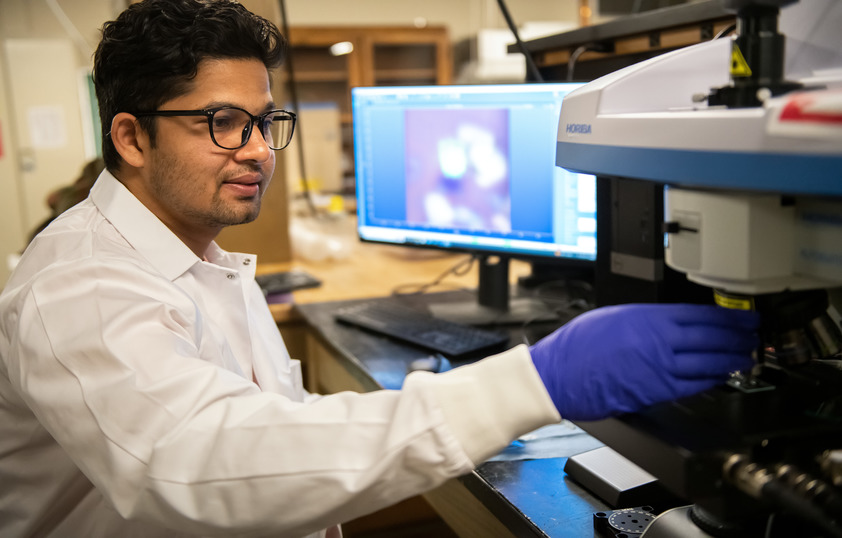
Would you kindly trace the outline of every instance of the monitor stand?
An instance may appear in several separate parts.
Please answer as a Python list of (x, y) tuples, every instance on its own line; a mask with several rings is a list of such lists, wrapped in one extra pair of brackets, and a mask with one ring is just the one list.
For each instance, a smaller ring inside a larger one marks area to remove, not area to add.
[(517, 324), (531, 322), (553, 321), (559, 318), (558, 314), (536, 298), (511, 297), (509, 278), (509, 257), (479, 255), (479, 283), (476, 301), (444, 302), (432, 303), (427, 306), (434, 317), (465, 324), (474, 325)]

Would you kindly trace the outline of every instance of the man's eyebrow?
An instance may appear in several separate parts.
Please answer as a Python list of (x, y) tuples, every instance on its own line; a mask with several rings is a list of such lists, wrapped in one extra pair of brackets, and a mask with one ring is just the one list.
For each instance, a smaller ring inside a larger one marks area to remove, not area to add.
[[(216, 108), (227, 107), (234, 107), (246, 110), (249, 110), (243, 105), (239, 104), (230, 102), (217, 101), (213, 101), (206, 104), (203, 109), (207, 110)], [(276, 109), (275, 101), (269, 101), (261, 110), (258, 114), (262, 112), (266, 112), (270, 110)]]

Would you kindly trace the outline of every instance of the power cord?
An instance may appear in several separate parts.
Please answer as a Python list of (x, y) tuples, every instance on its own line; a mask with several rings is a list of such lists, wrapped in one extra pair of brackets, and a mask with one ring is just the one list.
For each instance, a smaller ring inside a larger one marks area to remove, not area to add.
[(497, 0), (502, 14), (509, 28), (512, 32), (516, 41), (516, 43), (521, 52), (525, 57), (528, 70), (532, 77), (533, 81), (538, 82), (543, 82), (543, 78), (537, 67), (531, 54), (528, 50), (525, 44), (521, 39), (516, 26), (510, 15), (504, 0)]
[[(415, 295), (424, 293), (432, 288), (440, 285), (445, 278), (451, 275), (458, 276), (462, 276), (468, 273), (477, 259), (477, 255), (471, 255), (452, 266), (446, 270), (430, 282), (423, 284), (407, 284), (401, 285), (393, 289), (392, 295)], [(465, 288), (461, 286), (455, 286), (456, 289), (464, 290)], [(411, 291), (404, 291), (406, 289)]]
[(575, 66), (577, 62), (579, 57), (585, 52), (589, 50), (589, 45), (583, 45), (576, 48), (571, 54), (568, 60), (567, 69), (567, 81), (571, 83), (574, 79), (573, 75)]
[[(293, 56), (290, 51), (285, 61), (288, 78), (290, 95), (293, 111), (297, 114), (299, 119), (296, 131), (298, 133), (297, 148), (301, 178), (302, 193), (304, 197), (311, 215), (317, 217), (317, 211), (312, 196), (307, 179), (304, 146), (304, 139), (302, 135), (302, 130), (300, 109), (300, 105), (297, 92), (297, 87), (294, 68)], [(285, 0), (278, 0), (281, 18), (282, 28), (288, 44), (290, 34), (288, 22), (286, 13)]]
[(609, 53), (614, 52), (614, 43), (589, 43), (578, 47), (571, 53), (567, 66), (567, 81), (570, 82), (574, 81), (574, 70), (580, 56), (585, 52), (589, 51), (594, 52)]
[(736, 30), (736, 24), (732, 24), (727, 27), (723, 29), (715, 35), (712, 39), (713, 40), (719, 39), (729, 35)]

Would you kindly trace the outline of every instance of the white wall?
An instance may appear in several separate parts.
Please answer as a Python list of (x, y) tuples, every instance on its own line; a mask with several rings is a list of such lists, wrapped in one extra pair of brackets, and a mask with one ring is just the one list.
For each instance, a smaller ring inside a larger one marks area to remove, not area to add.
[[(7, 256), (12, 255), (21, 247), (25, 236), (25, 231), (21, 214), (21, 200), (16, 170), (18, 166), (14, 157), (17, 151), (13, 133), (11, 110), (8, 104), (9, 100), (6, 94), (7, 80), (7, 71), (5, 63), (0, 63), (0, 283), (5, 282), (8, 276), (8, 272), (6, 262)], [(3, 55), (0, 53), (0, 62), (3, 62)]]
[[(456, 42), (474, 35), (482, 28), (507, 28), (496, 0), (425, 0), (421, 2), (402, 0), (286, 0), (286, 10), (290, 25), (328, 25), (332, 24), (363, 25), (391, 24), (398, 25), (413, 25), (417, 21), (425, 21), (430, 25), (448, 26), (451, 40)], [(507, 0), (508, 12), (517, 25), (528, 22), (555, 21), (578, 22), (578, 0)]]
[[(79, 88), (80, 70), (90, 67), (92, 55), (98, 41), (99, 26), (123, 8), (124, 0), (0, 0), (0, 139), (3, 145), (3, 153), (0, 157), (0, 286), (8, 277), (7, 259), (24, 248), (31, 231), (50, 214), (45, 197), (55, 188), (69, 184), (77, 177), (88, 157), (84, 149)], [(55, 147), (33, 147), (33, 139), (28, 118), (37, 110), (52, 112), (60, 119), (63, 143)], [(24, 55), (38, 60), (23, 60)], [(52, 48), (61, 53), (49, 53)]]

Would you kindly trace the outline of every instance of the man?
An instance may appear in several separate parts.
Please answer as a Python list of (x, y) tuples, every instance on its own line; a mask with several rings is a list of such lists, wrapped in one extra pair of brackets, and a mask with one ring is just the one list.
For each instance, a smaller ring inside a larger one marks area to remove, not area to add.
[[(229, 1), (149, 0), (130, 6), (117, 20), (106, 24), (95, 58), (95, 81), (104, 133), (103, 151), (106, 168), (86, 200), (64, 213), (31, 243), (0, 299), (0, 536), (176, 536), (201, 534), (293, 536), (339, 534), (335, 525), (432, 488), (470, 470), (523, 433), (564, 418), (587, 419), (623, 412), (711, 387), (733, 370), (750, 367), (755, 316), (687, 305), (615, 307), (588, 314), (528, 350), (525, 346), (443, 374), (412, 373), (401, 391), (315, 396), (303, 391), (299, 363), (289, 357), (254, 279), (255, 257), (221, 251), (212, 241), (223, 227), (254, 220), (274, 169), (274, 151), (287, 145), (295, 117), (276, 108), (270, 93), (269, 71), (281, 62), (285, 42), (274, 26)], [(650, 383), (646, 390), (633, 389), (642, 378)]]

